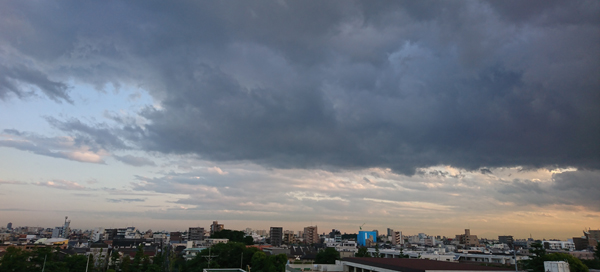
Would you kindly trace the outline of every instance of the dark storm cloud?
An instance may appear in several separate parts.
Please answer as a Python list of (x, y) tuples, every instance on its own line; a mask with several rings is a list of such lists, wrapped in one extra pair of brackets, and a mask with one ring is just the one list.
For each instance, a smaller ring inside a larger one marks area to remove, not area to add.
[(24, 66), (18, 67), (6, 67), (0, 63), (0, 99), (6, 99), (9, 93), (13, 93), (20, 98), (26, 97), (32, 95), (33, 91), (29, 87), (35, 87), (40, 90), (51, 99), (58, 102), (65, 101), (71, 103), (73, 103), (68, 94), (68, 86), (61, 82), (56, 82), (49, 79), (48, 76), (39, 71), (30, 69)]
[[(2, 97), (9, 92), (24, 93), (18, 89), (5, 87), (26, 84), (39, 86), (50, 98), (68, 100), (63, 87), (52, 90), (47, 86), (66, 86), (67, 80), (92, 84), (100, 89), (106, 84), (141, 86), (160, 102), (160, 108), (149, 107), (140, 113), (149, 123), (143, 126), (124, 124), (118, 128), (96, 127), (73, 120), (58, 122), (48, 119), (58, 128), (107, 149), (126, 149), (129, 141), (139, 149), (173, 153), (192, 153), (213, 161), (247, 160), (270, 167), (285, 168), (345, 168), (386, 167), (402, 173), (413, 174), (416, 168), (442, 164), (473, 170), (504, 166), (600, 168), (600, 83), (596, 77), (600, 72), (600, 23), (597, 16), (600, 5), (597, 1), (557, 2), (399, 2), (246, 2), (234, 4), (227, 2), (183, 3), (121, 3), (55, 2), (34, 3), (21, 1), (3, 4), (0, 40), (2, 67), (9, 70), (0, 80)], [(35, 81), (18, 73), (20, 60), (31, 62), (31, 67), (41, 67)]]

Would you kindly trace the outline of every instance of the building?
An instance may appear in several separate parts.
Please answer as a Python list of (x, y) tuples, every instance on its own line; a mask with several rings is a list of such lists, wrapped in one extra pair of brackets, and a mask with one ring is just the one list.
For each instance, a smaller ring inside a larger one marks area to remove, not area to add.
[(513, 243), (514, 245), (514, 240), (513, 236), (510, 236), (506, 235), (508, 236), (498, 236), (499, 243), (505, 244), (508, 245), (512, 248)]
[(225, 243), (225, 244), (229, 242), (229, 239), (225, 238), (209, 238), (211, 239), (206, 239), (204, 240), (204, 244), (207, 246), (211, 246), (215, 244), (221, 243)]
[(200, 241), (204, 240), (204, 228), (200, 227), (190, 227), (188, 231), (188, 240), (191, 241)]
[(343, 271), (350, 272), (386, 272), (397, 271), (424, 272), (433, 271), (437, 272), (452, 271), (468, 271), (472, 272), (481, 271), (513, 271), (515, 269), (486, 266), (439, 261), (422, 259), (396, 258), (345, 258), (340, 262), (343, 266)]
[(104, 232), (103, 239), (106, 240), (114, 240), (117, 235), (117, 229), (105, 229)]
[(403, 240), (402, 233), (401, 231), (392, 231), (391, 240), (392, 245), (402, 245), (404, 244)]
[(545, 249), (550, 250), (566, 250), (568, 251), (575, 250), (575, 245), (573, 242), (565, 241), (543, 241), (542, 243)]
[(589, 245), (588, 240), (587, 238), (581, 237), (573, 237), (572, 239), (576, 250), (583, 250), (587, 249)]
[(13, 226), (12, 222), (10, 222), (8, 223), (6, 228), (9, 230), (12, 230), (12, 224)]
[(592, 247), (598, 246), (597, 245), (599, 241), (600, 243), (600, 230), (593, 230), (589, 229), (588, 231), (584, 231), (584, 234), (588, 241), (588, 245)]
[(97, 228), (95, 228), (92, 232), (90, 237), (93, 242), (97, 242), (103, 239), (104, 231), (105, 230), (101, 227)]
[(460, 244), (471, 247), (476, 247), (480, 245), (478, 240), (477, 235), (471, 235), (470, 233), (470, 229), (465, 229), (465, 234), (457, 235), (456, 236), (456, 241)]
[(271, 243), (270, 244), (274, 246), (281, 246), (282, 242), (283, 234), (283, 228), (281, 227), (271, 227), (269, 232), (270, 238)]
[(180, 243), (184, 241), (183, 236), (181, 232), (170, 232), (170, 239), (169, 239), (171, 243)]
[(304, 233), (303, 231), (304, 237), (304, 243), (309, 244), (316, 244), (320, 243), (320, 238), (317, 230), (317, 226), (309, 226), (304, 228)]
[(394, 230), (390, 228), (387, 228), (387, 235), (388, 237), (393, 235)]
[(285, 230), (283, 234), (283, 243), (288, 245), (291, 244), (295, 243), (295, 238), (294, 231), (289, 230)]
[(377, 242), (377, 233), (373, 231), (359, 231), (359, 233), (357, 236), (357, 241), (359, 246), (370, 246), (375, 243)]
[(224, 225), (222, 224), (218, 224), (218, 221), (213, 221), (212, 225), (210, 227), (210, 234), (211, 236), (216, 232), (222, 231), (224, 229)]
[(70, 233), (70, 219), (69, 221), (67, 216), (66, 215), (64, 225), (61, 227), (55, 227), (52, 232), (52, 238), (63, 238), (65, 239), (69, 237)]
[(342, 242), (342, 235), (340, 231), (336, 229), (332, 229), (332, 230), (329, 234), (329, 238), (332, 238), (335, 242), (339, 243)]

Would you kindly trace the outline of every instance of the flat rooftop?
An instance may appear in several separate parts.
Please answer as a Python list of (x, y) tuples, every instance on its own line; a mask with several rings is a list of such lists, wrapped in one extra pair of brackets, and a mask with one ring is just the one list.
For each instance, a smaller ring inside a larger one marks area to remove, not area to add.
[(452, 262), (421, 259), (397, 258), (345, 258), (341, 261), (348, 262), (348, 265), (353, 265), (351, 263), (375, 267), (389, 270), (407, 272), (412, 272), (441, 271), (514, 271), (514, 268), (503, 268), (480, 265), (456, 263)]

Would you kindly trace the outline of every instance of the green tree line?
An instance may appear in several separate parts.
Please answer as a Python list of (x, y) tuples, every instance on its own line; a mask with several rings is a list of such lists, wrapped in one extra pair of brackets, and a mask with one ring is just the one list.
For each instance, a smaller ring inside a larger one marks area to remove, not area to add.
[(221, 243), (213, 245), (210, 249), (204, 249), (194, 258), (188, 261), (178, 265), (182, 272), (200, 272), (207, 268), (242, 268), (247, 271), (249, 266), (252, 272), (280, 272), (285, 270), (285, 266), (287, 262), (287, 258), (286, 254), (273, 255), (268, 256), (263, 252), (254, 247), (246, 247), (245, 243), (233, 242)]
[(236, 242), (243, 243), (247, 245), (253, 245), (254, 241), (252, 237), (250, 236), (245, 236), (245, 233), (242, 231), (238, 231), (234, 230), (224, 229), (224, 230), (216, 232), (214, 232), (211, 236), (211, 238), (224, 238), (229, 239), (230, 242)]
[[(5, 254), (0, 261), (0, 271), (23, 272), (36, 272), (44, 270), (44, 272), (73, 272), (86, 271), (86, 264), (88, 264), (88, 256), (80, 255), (67, 255), (61, 258), (57, 253), (56, 255), (57, 249), (49, 247), (37, 247), (29, 251), (12, 246), (7, 248)], [(95, 271), (93, 267), (93, 256), (89, 256), (89, 260), (88, 271)]]

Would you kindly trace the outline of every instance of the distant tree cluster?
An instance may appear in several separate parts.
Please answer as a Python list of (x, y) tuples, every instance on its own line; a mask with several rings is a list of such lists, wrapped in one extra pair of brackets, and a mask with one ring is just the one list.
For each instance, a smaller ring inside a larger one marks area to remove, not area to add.
[(344, 240), (352, 240), (356, 241), (357, 239), (357, 234), (342, 234), (341, 238)]
[(340, 260), (340, 253), (334, 248), (332, 247), (328, 247), (318, 252), (315, 258), (315, 263), (320, 264), (335, 264), (335, 260)]
[(206, 268), (231, 268), (238, 267), (246, 269), (250, 266), (252, 272), (277, 272), (284, 271), (287, 260), (287, 254), (281, 254), (268, 256), (263, 252), (254, 247), (246, 247), (243, 243), (233, 242), (221, 243), (213, 245), (210, 249), (204, 249), (193, 259), (187, 262), (183, 261), (178, 266), (180, 272), (201, 272)]
[(86, 264), (88, 272), (114, 272), (118, 271), (127, 272), (163, 272), (164, 256), (159, 252), (152, 260), (146, 255), (144, 255), (144, 246), (138, 246), (137, 251), (133, 259), (127, 255), (121, 259), (119, 253), (114, 249), (110, 256), (110, 265), (98, 267), (94, 266), (94, 256), (59, 254), (58, 248), (44, 247), (37, 247), (30, 251), (25, 250), (15, 247), (8, 247), (5, 254), (0, 260), (0, 271), (29, 272), (38, 272), (43, 270), (45, 272), (79, 272), (86, 271)]
[[(88, 256), (80, 255), (67, 255), (61, 258), (57, 253), (56, 255), (57, 250), (50, 247), (37, 247), (30, 251), (11, 246), (7, 248), (5, 254), (0, 260), (0, 271), (29, 272), (36, 272), (44, 270), (50, 272), (73, 272), (86, 271), (86, 264), (88, 264)], [(89, 261), (88, 271), (95, 271), (93, 265), (93, 256), (89, 256), (90, 260)]]
[(234, 230), (224, 229), (224, 230), (216, 232), (214, 232), (211, 236), (211, 238), (225, 238), (232, 242), (238, 242), (243, 243), (247, 245), (251, 245), (255, 242), (251, 236), (246, 236), (244, 232), (242, 231), (238, 231)]
[(569, 254), (561, 253), (554, 253), (548, 254), (541, 243), (533, 243), (530, 248), (530, 252), (534, 254), (529, 260), (523, 261), (524, 268), (530, 271), (535, 272), (544, 272), (544, 261), (567, 261), (571, 272), (589, 272), (588, 267), (580, 260), (573, 256)]

